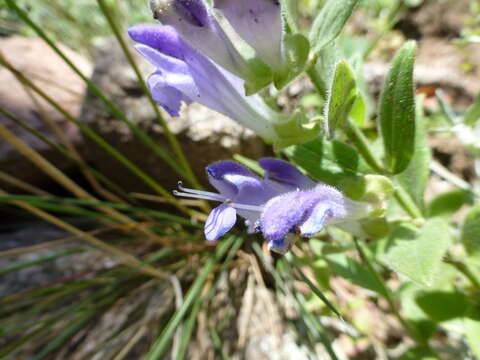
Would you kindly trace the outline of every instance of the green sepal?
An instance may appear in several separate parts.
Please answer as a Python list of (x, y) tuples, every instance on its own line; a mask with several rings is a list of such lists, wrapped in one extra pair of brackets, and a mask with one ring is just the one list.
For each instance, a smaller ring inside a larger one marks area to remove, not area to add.
[(352, 179), (352, 178), (345, 179), (340, 185), (345, 195), (354, 200), (367, 203), (371, 205), (371, 211), (369, 215), (374, 216), (383, 216), (387, 200), (393, 195), (394, 189), (393, 184), (389, 178), (381, 175), (368, 174), (366, 175)]
[(360, 222), (363, 231), (367, 234), (370, 239), (375, 240), (381, 239), (387, 236), (390, 232), (390, 227), (388, 221), (383, 217), (375, 217), (371, 219), (365, 219)]
[(254, 57), (247, 60), (248, 68), (250, 71), (250, 73), (244, 84), (245, 94), (248, 96), (252, 95), (258, 92), (264, 88), (272, 82), (273, 76), (272, 72), (268, 66), (263, 63), (258, 57)]
[(284, 117), (283, 121), (278, 122), (274, 124), (274, 128), (279, 138), (273, 142), (274, 150), (279, 151), (289, 146), (294, 145), (301, 144), (313, 139), (319, 135), (321, 122), (319, 118), (308, 119), (300, 110), (296, 110), (290, 117)]
[(283, 68), (274, 74), (274, 84), (276, 88), (280, 90), (284, 87), (299, 74), (304, 71), (307, 62), (310, 49), (310, 45), (308, 39), (301, 34), (289, 34), (285, 33), (283, 37), (283, 43), (282, 58)]

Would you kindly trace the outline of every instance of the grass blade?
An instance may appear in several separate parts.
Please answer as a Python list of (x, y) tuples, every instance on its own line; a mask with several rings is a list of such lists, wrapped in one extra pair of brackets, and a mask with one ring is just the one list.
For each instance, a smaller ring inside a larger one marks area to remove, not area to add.
[(204, 284), (216, 263), (222, 258), (235, 241), (235, 237), (230, 237), (218, 245), (215, 253), (204, 266), (193, 284), (185, 298), (182, 306), (172, 317), (144, 359), (145, 360), (155, 360), (160, 358), (165, 352), (173, 336), (176, 329), (187, 312), (196, 300), (200, 294)]

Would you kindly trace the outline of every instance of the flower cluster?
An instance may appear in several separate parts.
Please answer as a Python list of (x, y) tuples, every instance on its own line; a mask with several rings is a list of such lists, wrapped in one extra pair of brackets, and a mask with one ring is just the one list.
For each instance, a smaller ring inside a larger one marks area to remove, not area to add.
[[(140, 54), (156, 67), (148, 80), (148, 85), (154, 99), (172, 116), (178, 116), (182, 103), (198, 102), (229, 117), (252, 130), (257, 134), (271, 141), (278, 147), (302, 142), (318, 135), (319, 126), (298, 111), (290, 116), (278, 113), (268, 106), (261, 97), (254, 93), (272, 81), (282, 82), (292, 65), (288, 61), (291, 57), (292, 48), (286, 49), (284, 44), (293, 44), (284, 40), (285, 35), (282, 29), (282, 19), (279, 2), (272, 0), (216, 0), (213, 9), (200, 0), (175, 0), (159, 1), (151, 0), (151, 6), (155, 17), (163, 25), (138, 25), (129, 29), (129, 35), (137, 43), (136, 48)], [(248, 59), (238, 51), (214, 15), (214, 8), (221, 12), (238, 34), (247, 43), (255, 50), (256, 56)], [(283, 55), (287, 51), (289, 56)]]
[(217, 189), (220, 194), (185, 188), (179, 183), (179, 191), (173, 192), (177, 196), (205, 199), (222, 203), (212, 210), (207, 219), (205, 226), (205, 235), (208, 240), (215, 241), (231, 229), (236, 222), (237, 214), (244, 218), (249, 232), (260, 232), (268, 242), (269, 249), (282, 254), (288, 251), (296, 236), (309, 237), (319, 233), (327, 225), (348, 226), (356, 219), (366, 216), (367, 210), (363, 204), (349, 200), (333, 187), (320, 183), (315, 183), (296, 168), (285, 161), (271, 158), (259, 159), (259, 164), (265, 172), (264, 178), (259, 177), (241, 165), (233, 161), (221, 161), (208, 166), (206, 170), (211, 185)]

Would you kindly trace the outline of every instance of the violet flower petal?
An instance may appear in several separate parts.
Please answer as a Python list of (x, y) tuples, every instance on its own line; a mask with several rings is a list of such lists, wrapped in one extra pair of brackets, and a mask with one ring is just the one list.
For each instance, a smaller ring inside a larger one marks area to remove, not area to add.
[[(182, 18), (190, 22), (193, 26), (202, 27), (209, 25), (210, 19), (209, 13), (205, 5), (202, 0), (177, 0), (173, 2), (173, 5)], [(161, 14), (158, 15), (161, 17)]]
[(245, 97), (243, 87), (243, 81), (217, 66), (204, 56), (193, 49), (181, 39), (173, 28), (169, 26), (138, 25), (128, 30), (131, 37), (141, 43), (136, 46), (137, 50), (158, 69), (149, 81), (149, 86), (153, 96), (170, 113), (176, 116), (180, 108), (179, 101), (182, 97), (178, 93), (168, 96), (160, 94), (170, 88), (174, 88), (183, 93), (186, 98), (186, 102), (196, 101), (235, 120), (254, 131), (259, 135), (272, 140), (276, 140), (277, 136), (270, 118), (277, 116), (268, 107), (258, 95)]
[(273, 252), (275, 252), (279, 254), (284, 255), (290, 250), (294, 243), (297, 237), (293, 234), (287, 234), (287, 235), (284, 239), (278, 240), (272, 240), (268, 242), (268, 249)]
[(159, 76), (151, 76), (148, 81), (149, 88), (151, 89), (152, 96), (154, 100), (164, 108), (170, 116), (177, 117), (180, 115), (180, 110), (182, 102), (189, 105), (192, 101), (185, 94), (173, 87), (169, 85), (165, 82), (163, 77)]
[(236, 210), (226, 204), (221, 204), (221, 205), (213, 209), (210, 213), (205, 224), (204, 230), (205, 234), (207, 240), (211, 241), (215, 241), (229, 231), (234, 225), (236, 221)]
[(245, 60), (236, 49), (233, 44), (217, 22), (210, 10), (202, 0), (167, 0), (163, 6), (154, 6), (153, 9), (155, 16), (162, 24), (173, 26), (190, 45), (204, 55), (207, 56), (224, 68), (242, 78), (246, 79), (251, 77), (251, 73)]
[(259, 165), (265, 170), (265, 178), (267, 179), (276, 181), (286, 186), (292, 190), (301, 189), (303, 190), (313, 188), (317, 185), (316, 183), (306, 176), (294, 166), (287, 162), (282, 160), (271, 158), (263, 158), (258, 161)]
[[(327, 222), (329, 224), (334, 223), (348, 217), (349, 213), (348, 209), (349, 205), (354, 203), (347, 199), (336, 189), (327, 185), (321, 184), (310, 190), (300, 190), (294, 191), (272, 198), (265, 206), (261, 220), (261, 229), (264, 235), (267, 240), (279, 240), (284, 238), (287, 234), (302, 231), (301, 226), (305, 224), (305, 235), (307, 236), (317, 228), (323, 225), (322, 221)], [(328, 210), (327, 216), (324, 220), (322, 217)]]
[(179, 59), (184, 60), (186, 53), (190, 52), (189, 46), (185, 43), (176, 30), (170, 26), (161, 26), (150, 24), (140, 24), (129, 28), (128, 31), (129, 36), (136, 42), (140, 43), (159, 51), (160, 53)]
[(309, 237), (314, 235), (322, 231), (326, 224), (326, 220), (334, 215), (329, 203), (319, 202), (314, 208), (312, 212), (304, 222), (299, 227), (300, 233), (302, 236)]
[[(209, 181), (222, 195), (236, 203), (247, 205), (261, 206), (266, 203), (272, 198), (279, 195), (279, 190), (271, 186), (262, 179), (254, 174), (249, 170), (236, 162), (232, 161), (223, 161), (212, 164), (207, 167)], [(244, 209), (237, 209), (237, 213), (245, 219), (247, 224), (249, 233), (254, 233), (255, 225), (261, 214), (261, 211), (252, 211)]]
[(235, 30), (240, 36), (244, 40), (256, 50), (258, 56), (275, 71), (281, 71), (282, 67), (281, 40), (282, 42), (282, 20), (280, 4), (278, 0), (215, 0), (214, 7), (220, 10)]
[(296, 231), (296, 227), (300, 225), (305, 219), (306, 213), (313, 208), (318, 201), (310, 191), (294, 191), (273, 198), (265, 205), (265, 209), (261, 218), (261, 229), (264, 236), (268, 241), (279, 241), (285, 238), (288, 233)]
[(220, 161), (207, 166), (206, 170), (210, 184), (214, 187), (224, 196), (230, 199), (234, 199), (237, 195), (239, 191), (239, 185), (230, 181), (225, 178), (228, 175), (237, 175), (245, 177), (245, 181), (249, 178), (254, 182), (258, 181), (254, 174), (246, 168), (234, 161)]
[(222, 161), (210, 165), (206, 168), (209, 178), (209, 182), (224, 196), (236, 202), (248, 205), (260, 205), (265, 203), (274, 196), (278, 195), (277, 191), (268, 185), (259, 177), (243, 166), (233, 161)]

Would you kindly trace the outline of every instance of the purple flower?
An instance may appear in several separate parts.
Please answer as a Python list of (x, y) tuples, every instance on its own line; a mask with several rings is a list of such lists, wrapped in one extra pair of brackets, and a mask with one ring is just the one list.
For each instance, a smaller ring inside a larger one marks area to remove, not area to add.
[(235, 30), (240, 36), (244, 40), (255, 50), (258, 56), (276, 72), (283, 72), (282, 51), (282, 42), (283, 28), (280, 2), (276, 0), (214, 0), (214, 7), (220, 10)]
[(205, 235), (208, 241), (215, 241), (231, 229), (236, 221), (237, 214), (245, 219), (249, 232), (257, 231), (262, 233), (271, 250), (282, 254), (289, 250), (296, 235), (309, 237), (321, 232), (326, 225), (344, 223), (360, 217), (365, 216), (365, 206), (347, 199), (336, 188), (323, 184), (317, 184), (301, 173), (298, 169), (284, 161), (270, 158), (259, 159), (259, 164), (265, 171), (265, 178), (260, 178), (238, 163), (231, 161), (216, 162), (206, 168), (210, 183), (216, 188), (219, 194), (210, 192), (188, 189), (179, 184), (179, 191), (173, 192), (177, 196), (206, 199), (221, 202), (208, 216), (205, 226)]
[(254, 78), (254, 76), (246, 61), (238, 51), (223, 30), (213, 15), (210, 8), (205, 5), (204, 1), (200, 0), (150, 0), (150, 6), (154, 14), (155, 18), (165, 25), (170, 25), (175, 28), (185, 41), (191, 46), (230, 72), (245, 80)]
[(218, 66), (186, 43), (174, 28), (170, 26), (148, 25), (138, 25), (129, 29), (129, 34), (137, 43), (136, 50), (157, 68), (148, 80), (148, 85), (154, 99), (172, 116), (178, 116), (182, 101), (188, 104), (195, 101), (204, 105), (233, 119), (251, 129), (260, 136), (275, 141), (279, 139), (274, 123), (284, 121), (284, 117), (276, 113), (268, 107), (258, 95), (248, 96), (244, 95), (244, 81)]

